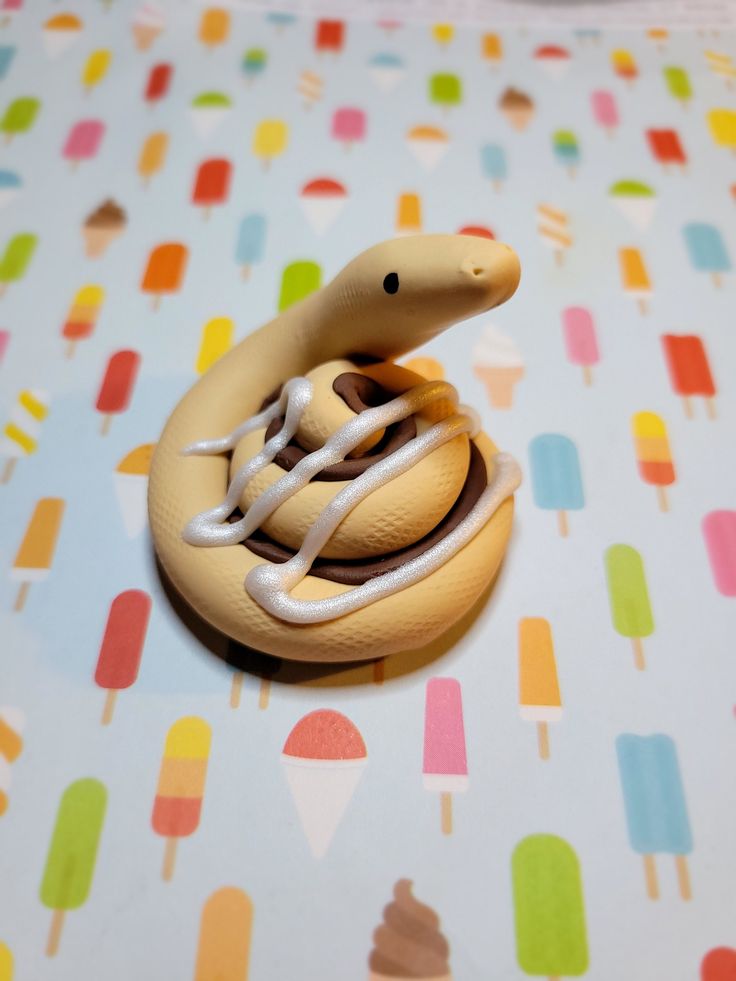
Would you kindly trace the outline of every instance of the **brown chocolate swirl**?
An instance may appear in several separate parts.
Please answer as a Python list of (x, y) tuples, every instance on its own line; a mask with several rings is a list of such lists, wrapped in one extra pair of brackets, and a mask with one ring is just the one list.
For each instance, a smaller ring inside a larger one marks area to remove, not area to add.
[(100, 206), (90, 213), (85, 222), (86, 227), (95, 228), (123, 228), (126, 224), (127, 220), (125, 211), (112, 199), (110, 198), (102, 202)]
[(416, 900), (412, 894), (412, 882), (401, 878), (394, 887), (394, 900), (383, 909), (383, 924), (378, 926), (373, 935), (374, 946), (369, 959), (369, 967), (375, 974), (388, 978), (446, 979), (450, 977), (449, 956), (449, 944), (440, 930), (440, 919), (432, 909)]

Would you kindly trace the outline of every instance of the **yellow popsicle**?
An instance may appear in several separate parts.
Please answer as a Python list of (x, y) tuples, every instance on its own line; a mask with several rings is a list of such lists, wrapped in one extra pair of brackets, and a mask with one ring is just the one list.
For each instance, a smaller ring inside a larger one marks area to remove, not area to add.
[(665, 512), (670, 508), (665, 488), (675, 482), (675, 473), (666, 425), (658, 414), (648, 411), (643, 411), (635, 414), (632, 418), (631, 425), (638, 467), (641, 478), (647, 483), (656, 486), (660, 509)]
[(148, 136), (142, 147), (138, 162), (138, 172), (143, 179), (145, 187), (148, 183), (150, 178), (164, 166), (169, 144), (169, 135), (165, 132), (154, 132)]
[(203, 328), (201, 342), (196, 362), (196, 370), (200, 375), (206, 371), (229, 350), (232, 345), (234, 329), (233, 321), (225, 316), (210, 320)]
[(247, 981), (248, 976), (253, 918), (253, 905), (247, 893), (234, 887), (224, 887), (213, 893), (205, 903), (202, 911), (194, 981)]
[(638, 74), (638, 69), (632, 55), (629, 51), (622, 49), (617, 49), (611, 52), (611, 60), (615, 73), (620, 77), (627, 80), (632, 80), (636, 78)]
[(736, 150), (736, 111), (723, 108), (719, 108), (708, 111), (707, 118), (712, 137), (716, 145)]
[(435, 41), (441, 45), (448, 45), (453, 39), (455, 32), (453, 24), (441, 23), (432, 25), (431, 32)]
[(112, 59), (112, 52), (108, 49), (100, 49), (92, 52), (86, 61), (82, 76), (82, 83), (88, 90), (99, 84), (107, 73)]
[(396, 230), (400, 234), (410, 234), (421, 232), (422, 225), (421, 204), (421, 199), (416, 193), (404, 193), (399, 196), (397, 207)]
[(252, 147), (254, 155), (263, 160), (264, 165), (267, 169), (272, 160), (284, 152), (288, 142), (288, 126), (283, 120), (275, 119), (268, 119), (260, 121), (254, 132)]
[(0, 941), (0, 981), (12, 981), (13, 975), (13, 956), (8, 946)]
[(203, 13), (200, 21), (198, 37), (203, 44), (211, 48), (223, 43), (227, 40), (230, 30), (230, 15), (227, 10), (220, 8), (207, 8)]
[(523, 618), (519, 623), (519, 706), (522, 719), (537, 723), (539, 756), (543, 759), (549, 759), (548, 723), (560, 720), (562, 713), (562, 702), (559, 688), (551, 628), (546, 618)]

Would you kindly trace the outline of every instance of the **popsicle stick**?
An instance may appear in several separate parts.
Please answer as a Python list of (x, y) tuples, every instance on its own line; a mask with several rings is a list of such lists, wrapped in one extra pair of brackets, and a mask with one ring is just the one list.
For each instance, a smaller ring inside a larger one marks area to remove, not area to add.
[(382, 685), (385, 679), (385, 658), (377, 659), (373, 664), (373, 683), (377, 685)]
[(498, 193), (502, 190), (502, 182), (499, 180), (494, 180), (493, 182), (492, 180), (492, 185), (495, 192)]
[(720, 272), (712, 272), (712, 278), (714, 286), (719, 289), (722, 287), (722, 278)]
[(715, 400), (711, 398), (705, 398), (706, 414), (709, 420), (714, 420), (717, 418), (717, 410)]
[(170, 881), (173, 877), (175, 867), (177, 844), (177, 838), (167, 838), (165, 846), (164, 857), (162, 871), (162, 877), (166, 882)]
[(680, 894), (682, 899), (688, 901), (692, 899), (692, 892), (687, 857), (684, 855), (676, 855), (675, 858), (676, 869)]
[(576, 175), (576, 168), (573, 166), (567, 168), (569, 177), (572, 179), (574, 179)]
[(76, 347), (76, 343), (73, 339), (67, 342), (66, 348), (65, 355), (67, 359), (71, 359), (75, 352)]
[(208, 221), (211, 215), (211, 208), (206, 206), (203, 210), (203, 220)]
[(17, 461), (17, 457), (12, 457), (7, 460), (3, 469), (1, 481), (4, 484), (9, 482), (13, 474)]
[(23, 582), (20, 587), (13, 607), (14, 611), (19, 612), (23, 610), (30, 589), (31, 583), (29, 582)]
[(53, 914), (45, 952), (48, 957), (54, 956), (58, 952), (65, 915), (65, 911), (61, 909), (56, 909)]
[(446, 792), (442, 792), (440, 796), (441, 814), (441, 828), (443, 834), (448, 835), (452, 833), (453, 827), (452, 804), (452, 797), (450, 793)]
[(103, 416), (100, 432), (103, 437), (107, 435), (109, 432), (112, 421), (112, 414), (107, 414)]
[(271, 682), (271, 677), (263, 677), (261, 681), (259, 696), (259, 710), (265, 710), (268, 708), (270, 700)]
[(682, 400), (683, 404), (684, 412), (687, 419), (694, 419), (694, 412), (693, 408), (692, 401), (689, 396), (684, 396)]
[(665, 486), (658, 485), (656, 488), (659, 507), (662, 512), (669, 512), (669, 502)]
[(646, 664), (643, 646), (641, 638), (637, 637), (631, 638), (634, 657), (635, 668), (640, 671), (644, 671), (646, 668)]
[(537, 723), (537, 736), (539, 757), (543, 760), (547, 760), (550, 758), (549, 735), (548, 726), (547, 722), (541, 721)]
[(659, 890), (655, 858), (653, 855), (644, 855), (643, 858), (646, 889), (647, 894), (650, 899), (655, 900), (659, 900)]
[(241, 268), (241, 279), (244, 281), (249, 281), (251, 274), (251, 268), (249, 264), (244, 264)]
[[(0, 298), (1, 298), (5, 295), (7, 288), (7, 283), (5, 282), (0, 282)], [(6, 140), (6, 144), (10, 141)]]
[(244, 677), (243, 672), (235, 671), (233, 675), (230, 694), (230, 707), (236, 709), (240, 706), (241, 696)]
[(592, 367), (589, 365), (582, 365), (582, 371), (584, 384), (589, 387), (593, 385), (593, 378)]
[(152, 299), (152, 309), (155, 313), (159, 310), (161, 303), (161, 294), (155, 294)]
[(647, 301), (644, 298), (640, 297), (637, 301), (639, 312), (643, 315), (647, 315), (648, 311)]
[(558, 528), (560, 536), (564, 538), (568, 537), (569, 531), (568, 521), (566, 512), (563, 510), (557, 511), (558, 523)]
[(271, 158), (267, 157), (263, 157), (263, 169), (265, 173), (268, 173), (270, 169), (271, 162)]
[(562, 267), (564, 264), (564, 251), (560, 249), (556, 249), (554, 253), (555, 262), (558, 267)]
[(118, 691), (115, 689), (110, 689), (107, 691), (100, 723), (104, 726), (108, 725), (112, 722)]

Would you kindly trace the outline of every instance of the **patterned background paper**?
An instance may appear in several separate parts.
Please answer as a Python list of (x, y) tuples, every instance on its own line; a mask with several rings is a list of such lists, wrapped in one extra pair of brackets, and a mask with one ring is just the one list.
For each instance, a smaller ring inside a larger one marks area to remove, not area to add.
[[(371, 963), (387, 977), (478, 979), (579, 976), (635, 981), (734, 978), (735, 947), (736, 560), (735, 369), (736, 47), (734, 34), (460, 29), (448, 25), (346, 24), (213, 10), (188, 1), (140, 8), (123, 3), (3, 2), (0, 38), (0, 327), (3, 443), (0, 707), (0, 979), (361, 979)], [(453, 329), (417, 354), (433, 358), (525, 472), (509, 555), (490, 601), (432, 650), (338, 671), (249, 659), (185, 616), (157, 576), (144, 511), (147, 460), (170, 409), (211, 361), (274, 313), (298, 263), (308, 262), (313, 285), (329, 280), (357, 251), (399, 232), (471, 229), (512, 243), (525, 269), (518, 296), (497, 312)]]

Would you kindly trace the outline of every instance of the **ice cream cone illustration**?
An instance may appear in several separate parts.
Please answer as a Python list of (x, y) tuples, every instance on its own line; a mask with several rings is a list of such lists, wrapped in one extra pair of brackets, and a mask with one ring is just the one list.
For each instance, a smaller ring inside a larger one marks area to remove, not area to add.
[(295, 725), (285, 743), (281, 759), (296, 808), (313, 856), (318, 859), (324, 857), (360, 780), (367, 762), (367, 751), (359, 729), (346, 717), (335, 710), (323, 709), (309, 713)]
[(525, 370), (521, 355), (512, 339), (503, 334), (492, 325), (487, 324), (473, 350), (473, 369), (476, 376), (485, 386), (491, 407), (498, 409), (507, 409), (512, 407), (515, 387), (524, 376)]
[(150, 463), (156, 444), (142, 444), (125, 455), (116, 466), (114, 473), (115, 491), (122, 517), (125, 530), (128, 538), (135, 538), (142, 532), (146, 524), (147, 516), (146, 500)]
[(399, 981), (403, 979), (414, 979), (424, 981), (453, 981), (449, 961), (449, 945), (440, 928), (440, 919), (433, 909), (417, 900), (412, 893), (412, 882), (406, 878), (396, 881), (393, 892), (393, 901), (384, 908), (382, 922), (373, 933), (374, 945), (369, 957), (368, 981)]
[(419, 164), (427, 171), (433, 171), (445, 155), (450, 144), (446, 131), (436, 126), (418, 125), (408, 130), (405, 138), (407, 147)]
[(151, 3), (146, 3), (137, 10), (134, 16), (132, 24), (132, 31), (135, 44), (138, 50), (145, 51), (149, 49), (165, 28), (165, 17), (163, 9), (157, 4)]
[(534, 105), (530, 97), (525, 93), (510, 86), (502, 94), (498, 103), (498, 107), (513, 129), (522, 133), (528, 126), (534, 115)]
[(98, 258), (104, 255), (111, 243), (125, 231), (127, 220), (125, 212), (113, 199), (109, 198), (104, 201), (87, 217), (82, 228), (82, 232), (85, 244), (85, 255), (89, 258)]

